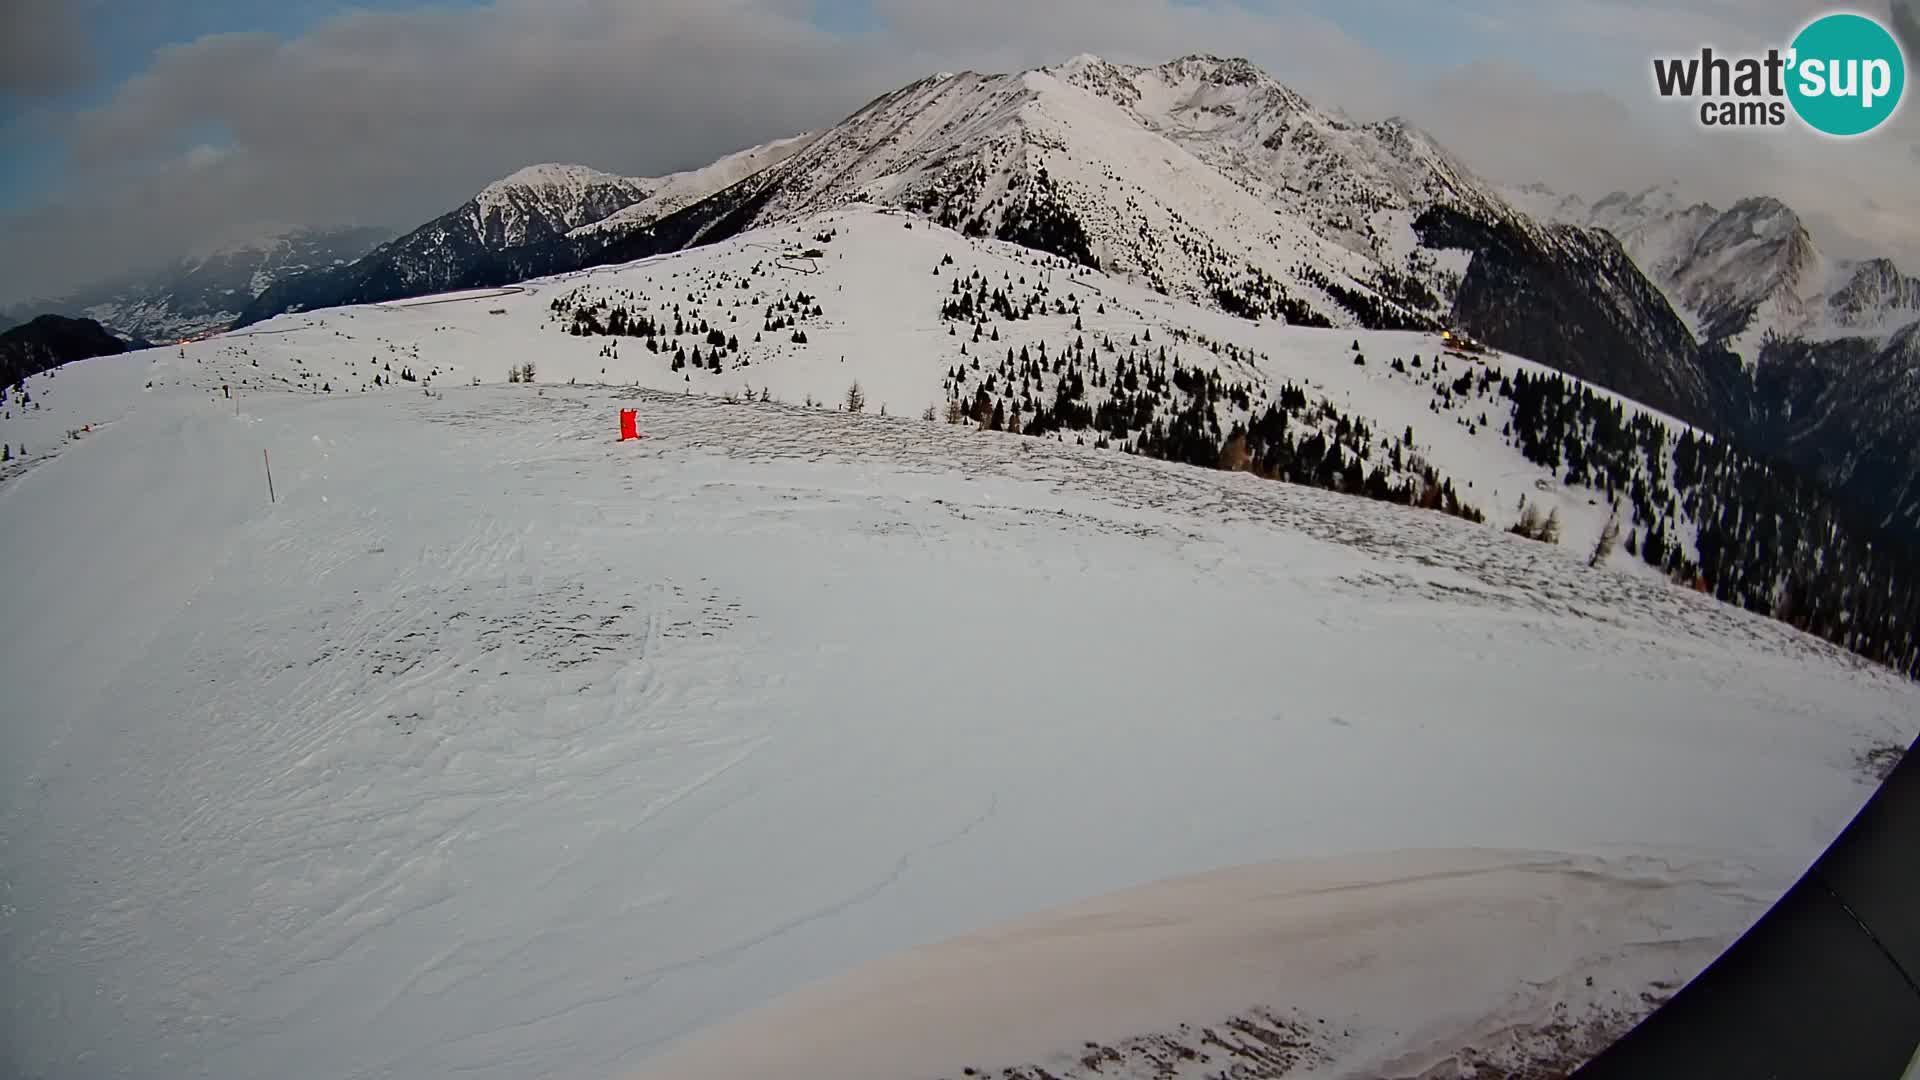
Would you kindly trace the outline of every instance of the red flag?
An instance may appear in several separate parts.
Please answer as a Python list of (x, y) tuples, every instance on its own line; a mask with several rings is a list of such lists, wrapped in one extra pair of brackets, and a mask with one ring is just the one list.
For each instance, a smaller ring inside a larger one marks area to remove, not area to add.
[(620, 441), (625, 441), (631, 439), (638, 439), (642, 437), (637, 429), (637, 409), (622, 409), (619, 414), (620, 422)]

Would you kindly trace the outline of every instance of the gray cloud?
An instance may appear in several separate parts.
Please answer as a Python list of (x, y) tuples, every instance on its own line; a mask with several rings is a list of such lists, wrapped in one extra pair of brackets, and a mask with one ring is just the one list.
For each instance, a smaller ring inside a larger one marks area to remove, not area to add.
[(9, 97), (31, 99), (64, 91), (84, 82), (94, 72), (94, 55), (83, 29), (82, 5), (71, 0), (5, 0), (0, 5), (0, 102)]
[(62, 203), (0, 218), (0, 250), (34, 255), (0, 265), (0, 295), (50, 295), (109, 268), (134, 266), (198, 247), (208, 234), (236, 221), (418, 223), (454, 205), (490, 180), (536, 160), (577, 161), (616, 171), (650, 174), (700, 164), (734, 148), (831, 120), (909, 73), (881, 52), (823, 35), (780, 0), (687, 0), (638, 6), (591, 0), (505, 0), (480, 12), (445, 9), (346, 15), (290, 41), (263, 34), (216, 35), (164, 50), (105, 104), (68, 118), (71, 159)]
[[(1670, 178), (1696, 183), (1707, 170), (1690, 169), (1683, 140), (1648, 123), (1642, 110), (1631, 109), (1619, 98), (1596, 91), (1559, 89), (1528, 68), (1507, 62), (1477, 61), (1431, 80), (1407, 115), (1488, 178), (1511, 182), (1542, 181), (1560, 191), (1590, 194), (1647, 185), (1649, 161), (1665, 161)], [(1675, 166), (1695, 174), (1682, 177), (1674, 173)]]
[(1792, 138), (1707, 139), (1637, 95), (1647, 52), (1741, 23), (1756, 2), (1787, 32), (1808, 0), (1693, 0), (1655, 10), (1636, 0), (1468, 0), (1461, 17), (1533, 40), (1574, 40), (1577, 28), (1608, 27), (1623, 75), (1611, 92), (1564, 88), (1539, 75), (1540, 55), (1475, 61), (1437, 78), (1416, 77), (1392, 59), (1303, 10), (1256, 11), (1238, 0), (977, 0), (964, 6), (916, 0), (873, 0), (882, 30), (838, 37), (811, 25), (812, 0), (499, 0), (490, 8), (351, 13), (289, 40), (265, 34), (220, 34), (166, 49), (101, 106), (45, 119), (67, 132), (72, 149), (61, 202), (0, 217), (0, 250), (32, 254), (0, 263), (0, 297), (56, 294), (83, 281), (194, 249), (239, 222), (417, 224), (453, 206), (490, 180), (534, 161), (572, 161), (639, 175), (695, 166), (736, 148), (833, 122), (876, 95), (939, 69), (1017, 70), (1087, 51), (1144, 63), (1196, 51), (1246, 56), (1311, 97), (1364, 120), (1398, 112), (1427, 127), (1491, 180), (1546, 182), (1590, 194), (1677, 178), (1722, 201), (1759, 184), (1839, 229), (1920, 244), (1909, 125), (1900, 138), (1841, 148)]

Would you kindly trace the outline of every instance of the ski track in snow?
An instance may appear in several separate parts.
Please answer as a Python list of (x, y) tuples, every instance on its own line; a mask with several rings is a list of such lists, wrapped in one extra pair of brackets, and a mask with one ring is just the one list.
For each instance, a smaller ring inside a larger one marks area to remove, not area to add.
[[(186, 393), (157, 395), (0, 490), (0, 549), (21, 572), (0, 583), (8, 719), (0, 734), (0, 1025), (9, 1071), (29, 1076), (600, 1076), (633, 1068), (673, 1040), (807, 983), (902, 949), (1118, 888), (1247, 862), (1375, 849), (1487, 847), (1598, 853), (1661, 850), (1732, 860), (1752, 893), (1697, 932), (1728, 938), (1830, 839), (1865, 798), (1853, 757), (1916, 715), (1913, 687), (1781, 626), (1636, 576), (1590, 571), (1569, 553), (1430, 514), (1278, 484), (938, 424), (628, 390), (544, 386), (337, 399), (255, 396), (238, 416)], [(639, 405), (649, 440), (611, 442), (615, 408)], [(260, 449), (271, 450), (279, 503), (266, 505)]]

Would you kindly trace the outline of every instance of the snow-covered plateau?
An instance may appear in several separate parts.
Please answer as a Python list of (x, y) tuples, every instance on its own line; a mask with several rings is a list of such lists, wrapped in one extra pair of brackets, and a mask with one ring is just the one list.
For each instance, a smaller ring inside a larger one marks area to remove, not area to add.
[[(1675, 587), (1629, 558), (1587, 565), (1605, 510), (1530, 463), (1471, 413), (1437, 406), (1432, 335), (1310, 330), (1234, 319), (1003, 244), (856, 207), (648, 262), (465, 296), (289, 315), (211, 341), (79, 362), (29, 381), (35, 408), (0, 419), (0, 439), (27, 452), (0, 470), (0, 1042), (5, 1073), (34, 1077), (444, 1077), (1093, 1075), (1184, 1076), (1232, 1060), (1259, 1076), (1414, 1076), (1559, 1049), (1632, 1022), (1739, 934), (1821, 851), (1870, 794), (1860, 756), (1916, 734), (1916, 686), (1791, 628)], [(1286, 383), (1412, 445), (1492, 522), (921, 416), (949, 401), (956, 368), (1080, 336), (1102, 364), (1140, 343), (1269, 395)], [(1039, 309), (978, 343), (940, 312), (956, 281), (986, 279)], [(706, 322), (739, 346), (568, 333), (587, 299), (594, 315)], [(1502, 532), (1522, 493), (1563, 512), (1561, 546)], [(1445, 378), (1524, 361), (1450, 356)], [(618, 409), (638, 408), (645, 440), (615, 441)], [(670, 362), (698, 345), (722, 370)], [(835, 408), (857, 380), (867, 411)]]

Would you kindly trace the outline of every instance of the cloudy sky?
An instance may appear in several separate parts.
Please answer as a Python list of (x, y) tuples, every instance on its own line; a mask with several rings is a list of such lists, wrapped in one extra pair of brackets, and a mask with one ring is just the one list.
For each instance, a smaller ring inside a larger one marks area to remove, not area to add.
[[(937, 70), (1019, 70), (1091, 51), (1118, 61), (1155, 62), (1194, 51), (1248, 57), (1311, 98), (1363, 120), (1399, 113), (1427, 128), (1489, 178), (1593, 195), (1676, 180), (1688, 194), (1721, 203), (1748, 194), (1774, 194), (1802, 211), (1823, 244), (1843, 253), (1886, 252), (1920, 273), (1920, 110), (1910, 106), (1874, 136), (1841, 144), (1793, 128), (1744, 136), (1703, 133), (1688, 106), (1658, 101), (1650, 89), (1651, 56), (1782, 44), (1808, 18), (1833, 6), (1811, 0), (806, 0), (28, 0), (0, 0), (0, 303), (60, 293), (82, 282), (192, 251), (271, 223), (416, 225), (456, 205), (490, 180), (534, 161), (569, 161), (642, 176), (692, 167), (733, 149), (831, 123), (882, 92)], [(1920, 57), (1920, 0), (1863, 0), (1858, 9), (1885, 19), (1891, 3)]]

